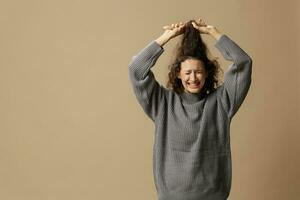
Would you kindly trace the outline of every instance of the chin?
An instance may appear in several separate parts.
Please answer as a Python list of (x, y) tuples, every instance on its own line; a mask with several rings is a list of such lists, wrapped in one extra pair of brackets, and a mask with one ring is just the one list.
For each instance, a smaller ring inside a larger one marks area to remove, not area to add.
[(191, 93), (197, 94), (201, 92), (199, 91), (188, 91)]
[(196, 93), (194, 94), (199, 93), (200, 93), (201, 89), (197, 89), (193, 90), (189, 89), (190, 90), (185, 90), (188, 91), (190, 93)]

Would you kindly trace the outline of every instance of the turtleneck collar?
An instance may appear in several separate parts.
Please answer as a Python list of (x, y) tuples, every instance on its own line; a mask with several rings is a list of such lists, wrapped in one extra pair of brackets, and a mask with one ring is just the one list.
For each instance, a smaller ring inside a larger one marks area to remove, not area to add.
[(183, 91), (180, 95), (183, 100), (188, 103), (195, 103), (202, 100), (204, 97), (203, 93), (199, 92), (201, 93), (192, 93), (184, 91), (184, 93)]

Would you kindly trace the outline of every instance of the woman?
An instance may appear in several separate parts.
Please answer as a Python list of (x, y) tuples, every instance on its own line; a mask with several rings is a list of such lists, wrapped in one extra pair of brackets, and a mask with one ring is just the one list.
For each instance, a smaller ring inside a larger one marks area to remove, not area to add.
[[(252, 60), (241, 48), (226, 35), (221, 33), (216, 27), (205, 24), (204, 20), (199, 19), (164, 27), (165, 31), (161, 36), (151, 42), (134, 57), (129, 65), (129, 76), (135, 96), (146, 114), (155, 123), (155, 137), (153, 151), (153, 174), (159, 200), (224, 200), (228, 198), (230, 192), (232, 175), (230, 137), (230, 123), (246, 96), (251, 84)], [(163, 46), (174, 37), (184, 34), (174, 62), (170, 67), (168, 87), (164, 87), (157, 82), (151, 68), (155, 65), (156, 61), (164, 51)], [(226, 71), (223, 85), (218, 86), (217, 74), (220, 69), (216, 61), (208, 59), (206, 45), (202, 40), (200, 34), (209, 35), (216, 39), (215, 47), (219, 50), (225, 59), (233, 62)]]

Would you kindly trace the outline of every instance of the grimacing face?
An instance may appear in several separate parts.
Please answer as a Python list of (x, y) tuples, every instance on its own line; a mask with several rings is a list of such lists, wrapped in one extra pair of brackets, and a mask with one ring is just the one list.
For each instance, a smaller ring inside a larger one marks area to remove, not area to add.
[(202, 62), (203, 61), (201, 61), (197, 59), (189, 58), (182, 62), (181, 63), (181, 67), (179, 75), (178, 73), (178, 78), (181, 79), (185, 92), (194, 93), (199, 93), (204, 85), (206, 77), (207, 77), (207, 73)]

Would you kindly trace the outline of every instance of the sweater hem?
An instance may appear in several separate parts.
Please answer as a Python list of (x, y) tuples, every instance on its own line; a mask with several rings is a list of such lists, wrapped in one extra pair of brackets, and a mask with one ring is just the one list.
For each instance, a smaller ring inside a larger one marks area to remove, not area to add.
[(159, 192), (158, 195), (158, 200), (203, 200), (227, 200), (229, 194), (227, 195), (223, 192), (218, 192), (209, 194), (205, 194), (202, 192), (197, 192), (185, 193), (175, 192), (169, 193), (165, 191), (163, 192)]

